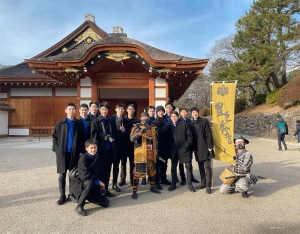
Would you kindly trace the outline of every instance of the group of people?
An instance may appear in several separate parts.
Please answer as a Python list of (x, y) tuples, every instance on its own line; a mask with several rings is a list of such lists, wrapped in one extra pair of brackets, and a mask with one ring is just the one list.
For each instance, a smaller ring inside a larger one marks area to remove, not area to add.
[[(163, 188), (161, 184), (169, 185), (168, 192), (177, 189), (177, 184), (186, 185), (189, 191), (193, 192), (197, 189), (206, 189), (206, 194), (211, 194), (211, 185), (212, 175), (211, 160), (214, 156), (212, 131), (208, 119), (199, 117), (199, 110), (195, 107), (191, 109), (192, 119), (188, 118), (188, 112), (187, 108), (180, 108), (179, 113), (175, 111), (173, 104), (169, 102), (162, 106), (150, 106), (142, 112), (139, 119), (135, 115), (136, 108), (134, 104), (125, 105), (120, 103), (115, 106), (115, 115), (108, 116), (110, 105), (106, 102), (92, 102), (88, 104), (80, 104), (80, 118), (75, 119), (76, 107), (73, 103), (68, 103), (65, 108), (66, 118), (57, 122), (53, 134), (53, 150), (56, 154), (60, 197), (56, 204), (61, 205), (68, 199), (77, 203), (76, 212), (83, 216), (87, 215), (84, 207), (86, 200), (104, 207), (110, 206), (107, 197), (115, 197), (116, 195), (108, 190), (111, 172), (112, 172), (112, 191), (121, 192), (121, 187), (126, 185), (127, 163), (129, 157), (129, 179), (133, 189), (132, 199), (138, 199), (137, 191), (140, 177), (144, 186), (147, 182), (147, 175), (151, 193), (160, 194)], [(252, 156), (245, 148), (246, 140), (240, 137), (237, 145), (238, 153), (233, 157), (236, 161), (235, 167), (246, 174), (250, 171)], [(193, 176), (192, 159), (193, 153), (198, 164), (201, 181), (199, 185), (194, 187), (192, 183), (199, 183)], [(65, 188), (66, 184), (66, 174), (69, 169), (69, 194), (66, 198)], [(169, 158), (171, 162), (171, 182), (167, 178), (166, 173)], [(219, 192), (228, 194), (233, 192), (223, 185)], [(248, 185), (241, 188), (244, 193), (243, 197), (247, 197)], [(180, 182), (177, 173), (177, 166), (179, 168)], [(245, 161), (245, 153), (250, 160)], [(185, 177), (184, 164), (187, 172)], [(126, 109), (127, 115), (124, 115)]]

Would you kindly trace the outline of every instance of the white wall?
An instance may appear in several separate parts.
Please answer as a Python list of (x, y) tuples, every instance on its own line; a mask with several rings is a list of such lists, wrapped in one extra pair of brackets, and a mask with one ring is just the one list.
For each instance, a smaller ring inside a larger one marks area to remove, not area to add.
[(149, 97), (149, 90), (147, 89), (115, 89), (111, 88), (113, 89), (100, 89), (100, 98), (103, 99), (132, 99), (136, 98), (141, 99), (148, 99)]
[(4, 135), (8, 134), (8, 112), (6, 111), (0, 111), (0, 135)]
[(55, 96), (77, 96), (77, 88), (56, 88), (55, 91)]
[(29, 127), (28, 129), (24, 129), (10, 128), (9, 131), (9, 135), (29, 135)]
[[(46, 91), (46, 87), (40, 88), (34, 87), (36, 88), (11, 88), (11, 91), (10, 96), (48, 96), (52, 96), (52, 89), (48, 87)], [(47, 95), (46, 94), (47, 91)]]

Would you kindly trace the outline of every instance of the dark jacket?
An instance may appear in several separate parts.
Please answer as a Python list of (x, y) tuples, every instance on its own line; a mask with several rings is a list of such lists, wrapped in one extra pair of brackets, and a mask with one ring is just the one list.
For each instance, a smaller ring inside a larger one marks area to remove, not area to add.
[[(115, 159), (116, 158), (118, 157), (117, 146), (118, 142), (118, 138), (116, 126), (115, 122), (112, 118), (108, 117), (105, 124), (105, 119), (100, 115), (92, 121), (91, 130), (91, 138), (94, 139), (98, 142), (98, 152), (105, 160), (107, 157), (107, 146), (105, 138), (106, 134), (106, 126), (109, 131), (111, 131), (110, 133), (111, 137), (115, 140), (111, 143), (111, 145)], [(104, 125), (104, 132), (102, 126), (102, 125), (102, 121)]]
[(191, 122), (190, 126), (193, 133), (194, 138), (193, 143), (193, 151), (195, 151), (195, 157), (197, 161), (205, 161), (205, 160), (213, 158), (214, 154), (211, 154), (208, 149), (209, 148), (213, 149), (213, 140), (211, 128), (208, 120), (205, 118), (198, 117), (198, 119)]
[(94, 162), (95, 159), (89, 157), (87, 153), (85, 153), (85, 154), (81, 156), (78, 162), (78, 173), (79, 177), (78, 179), (74, 181), (70, 181), (70, 192), (78, 199), (83, 189), (83, 182), (89, 180), (98, 180), (103, 181), (104, 175), (104, 166), (102, 157), (98, 155), (96, 159), (98, 161), (96, 161), (92, 167), (89, 166)]
[(124, 119), (124, 125), (126, 132), (125, 137), (124, 135), (125, 152), (124, 156), (127, 157), (134, 157), (134, 142), (131, 142), (130, 139), (130, 135), (133, 124), (140, 123), (140, 120), (134, 116), (133, 118), (129, 119), (127, 115), (126, 115)]
[(182, 163), (189, 163), (191, 162), (192, 154), (191, 147), (192, 149), (193, 140), (193, 136), (192, 131), (191, 131), (189, 126), (183, 121), (178, 120), (176, 128), (173, 124), (171, 124), (170, 129), (172, 138), (171, 143), (171, 156), (172, 160), (173, 160), (177, 152), (178, 154), (179, 161), (182, 165)]
[[(65, 159), (67, 134), (68, 133), (67, 126), (66, 118), (62, 119), (57, 122), (52, 136), (53, 140), (53, 144), (52, 151), (56, 152), (57, 173), (65, 173), (66, 171)], [(84, 130), (84, 126), (80, 120), (74, 119), (73, 140), (71, 158), (70, 166), (69, 167), (70, 171), (73, 168), (78, 164), (79, 154), (85, 152), (84, 139), (85, 134)]]
[(294, 136), (298, 135), (298, 143), (300, 143), (300, 123), (297, 123), (296, 125), (296, 129), (294, 135)]
[[(118, 149), (118, 153), (120, 158), (122, 158), (123, 157), (125, 153), (125, 149), (126, 145), (125, 146), (126, 139), (124, 138), (128, 137), (128, 135), (125, 128), (125, 132), (121, 132), (121, 131), (119, 128), (121, 127), (116, 125), (117, 132), (118, 138), (118, 146), (117, 144)], [(127, 121), (123, 115), (122, 119), (121, 124), (123, 124), (124, 128), (126, 127)], [(116, 120), (117, 116), (115, 115), (114, 115), (110, 117), (112, 118), (112, 119), (116, 124)]]
[[(84, 141), (85, 141), (91, 138), (91, 126), (93, 119), (91, 119), (91, 118), (87, 116), (86, 119), (84, 119), (80, 117), (79, 116), (79, 120), (84, 124), (85, 136), (85, 137)], [(85, 124), (87, 124), (88, 128), (85, 127)]]
[(280, 135), (281, 134), (279, 130), (278, 123), (280, 122), (284, 122), (285, 128), (286, 126), (286, 131), (285, 135), (288, 135), (288, 126), (286, 122), (286, 120), (285, 122), (282, 118), (278, 118), (280, 119), (277, 119), (276, 123), (277, 129), (277, 134)]
[(159, 156), (166, 160), (170, 158), (170, 147), (171, 137), (170, 126), (171, 126), (165, 116), (163, 116), (163, 118), (156, 117), (156, 118), (153, 123), (156, 127), (157, 131), (158, 151), (157, 153), (158, 155)]

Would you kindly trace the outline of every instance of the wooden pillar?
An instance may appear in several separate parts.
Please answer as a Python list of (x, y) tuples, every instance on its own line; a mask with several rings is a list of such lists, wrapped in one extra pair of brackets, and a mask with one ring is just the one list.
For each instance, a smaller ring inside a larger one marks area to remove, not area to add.
[(154, 99), (155, 101), (155, 92), (154, 94), (155, 90), (155, 79), (152, 77), (150, 77), (149, 80), (149, 106), (153, 106), (155, 102)]
[(97, 87), (98, 83), (98, 79), (96, 78), (92, 78), (92, 101), (98, 101), (98, 89)]

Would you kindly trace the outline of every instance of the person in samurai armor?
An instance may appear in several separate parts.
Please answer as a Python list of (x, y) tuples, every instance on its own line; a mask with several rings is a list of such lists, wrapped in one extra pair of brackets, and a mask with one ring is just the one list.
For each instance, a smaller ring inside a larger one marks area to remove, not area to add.
[(156, 189), (155, 185), (156, 165), (155, 166), (156, 160), (157, 144), (156, 127), (150, 123), (149, 118), (149, 114), (146, 112), (141, 112), (141, 123), (134, 124), (131, 130), (130, 138), (131, 142), (134, 142), (134, 162), (135, 164), (133, 172), (133, 190), (132, 199), (138, 199), (137, 192), (140, 177), (141, 178), (146, 178), (146, 174), (148, 175), (150, 184), (151, 186), (150, 191), (154, 193), (160, 194), (161, 192)]
[(233, 140), (235, 141), (236, 155), (232, 157), (235, 160), (235, 164), (231, 166), (232, 170), (235, 175), (236, 180), (230, 185), (223, 183), (220, 187), (219, 189), (220, 193), (225, 194), (231, 194), (235, 192), (241, 192), (243, 198), (247, 198), (249, 196), (247, 192), (251, 184), (255, 185), (258, 179), (258, 177), (253, 174), (250, 174), (250, 170), (253, 163), (253, 157), (251, 153), (245, 149), (245, 145), (250, 143), (247, 139), (243, 138), (244, 137), (240, 135), (235, 139)]

